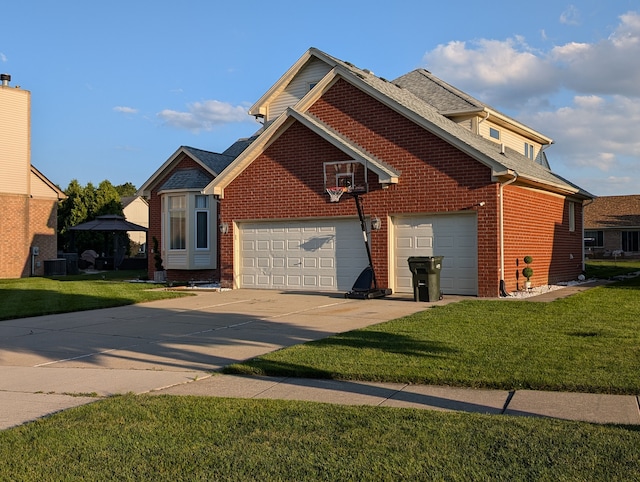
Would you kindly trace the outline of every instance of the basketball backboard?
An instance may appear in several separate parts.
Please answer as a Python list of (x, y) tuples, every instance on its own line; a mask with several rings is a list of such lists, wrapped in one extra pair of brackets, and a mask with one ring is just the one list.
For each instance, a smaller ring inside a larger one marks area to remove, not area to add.
[(363, 164), (357, 161), (345, 161), (327, 162), (323, 163), (324, 173), (324, 190), (339, 187), (345, 188), (349, 192), (368, 192), (367, 175), (367, 170)]

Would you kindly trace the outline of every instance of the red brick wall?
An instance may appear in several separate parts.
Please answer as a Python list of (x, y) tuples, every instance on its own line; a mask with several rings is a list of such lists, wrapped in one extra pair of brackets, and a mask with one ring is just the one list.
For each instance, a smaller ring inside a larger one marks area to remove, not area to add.
[(34, 274), (40, 276), (44, 274), (44, 260), (57, 258), (57, 240), (56, 236), (57, 222), (57, 204), (55, 200), (30, 198), (25, 195), (17, 195), (1, 194), (0, 199), (0, 278), (19, 278), (31, 275), (31, 246), (37, 246), (41, 249), (39, 256), (34, 260), (41, 265), (34, 268)]
[(566, 198), (536, 190), (509, 185), (504, 188), (505, 272), (505, 282), (508, 292), (522, 287), (525, 280), (521, 270), (526, 266), (523, 261), (524, 256), (533, 256), (532, 267), (534, 274), (531, 280), (533, 286), (537, 286), (556, 283), (560, 281), (575, 280), (582, 271), (582, 206), (580, 202), (574, 203), (575, 211), (575, 231), (569, 232), (569, 202)]
[[(389, 286), (387, 215), (413, 213), (451, 213), (469, 209), (482, 200), (487, 204), (478, 211), (479, 260), (479, 296), (497, 296), (499, 283), (496, 185), (491, 182), (489, 169), (342, 80), (310, 108), (311, 113), (401, 172), (400, 183), (383, 191), (374, 175), (369, 176), (370, 192), (362, 197), (365, 213), (379, 216), (383, 222), (382, 229), (372, 233), (370, 242), (375, 269), (380, 286)], [(330, 203), (323, 189), (323, 162), (348, 160), (348, 156), (300, 124), (295, 123), (226, 188), (221, 206), (221, 220), (232, 226), (232, 221), (313, 217), (356, 216), (355, 204), (347, 198), (338, 203)], [(227, 287), (233, 283), (233, 233), (221, 236), (221, 280)]]
[[(58, 258), (57, 249), (57, 201), (49, 199), (38, 199), (34, 198), (30, 200), (30, 246), (39, 246), (39, 256), (35, 258), (34, 275), (39, 276), (44, 275), (44, 260), (53, 259)], [(29, 274), (25, 272), (25, 277)]]

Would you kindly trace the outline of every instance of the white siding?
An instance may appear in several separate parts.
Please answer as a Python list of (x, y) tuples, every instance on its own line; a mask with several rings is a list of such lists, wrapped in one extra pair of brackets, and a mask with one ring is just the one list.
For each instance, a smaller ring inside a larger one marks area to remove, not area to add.
[(315, 83), (322, 79), (331, 69), (329, 65), (317, 59), (314, 59), (302, 69), (292, 81), (274, 100), (269, 106), (267, 121), (272, 121), (285, 111), (289, 107), (295, 105), (309, 90), (310, 83)]
[(18, 194), (29, 194), (30, 182), (30, 92), (12, 87), (0, 86), (0, 155), (2, 175), (0, 177), (0, 192)]
[[(534, 146), (535, 154), (536, 158), (539, 154), (541, 145), (531, 140), (513, 132), (502, 126), (497, 125), (489, 121), (485, 121), (479, 124), (479, 134), (483, 137), (499, 144), (503, 144), (507, 147), (516, 151), (519, 153), (524, 155), (524, 144), (526, 142)], [(490, 136), (490, 128), (494, 128), (500, 131), (500, 139), (498, 140)]]

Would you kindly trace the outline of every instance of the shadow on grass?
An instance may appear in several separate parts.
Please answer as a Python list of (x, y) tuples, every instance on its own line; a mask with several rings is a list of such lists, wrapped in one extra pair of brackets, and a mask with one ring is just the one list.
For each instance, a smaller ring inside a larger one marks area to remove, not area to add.
[[(344, 374), (333, 371), (324, 367), (331, 364), (332, 359), (343, 359), (351, 354), (356, 365), (358, 356), (365, 354), (365, 359), (370, 359), (372, 350), (380, 353), (380, 357), (390, 354), (395, 354), (404, 357), (428, 357), (435, 358), (458, 352), (442, 343), (419, 341), (408, 336), (384, 332), (361, 330), (354, 330), (318, 340), (307, 342), (304, 346), (296, 348), (303, 351), (302, 357), (309, 360), (309, 365), (296, 364), (293, 360), (296, 356), (295, 351), (291, 356), (290, 361), (279, 360), (280, 353), (268, 354), (223, 368), (224, 373), (233, 374), (296, 377), (306, 378), (337, 379), (344, 378)], [(314, 351), (315, 347), (324, 351), (329, 348), (324, 360), (318, 359)]]
[(311, 346), (330, 347), (338, 348), (343, 347), (360, 350), (362, 349), (377, 350), (388, 353), (394, 353), (414, 357), (437, 357), (443, 354), (457, 352), (443, 343), (433, 341), (427, 342), (417, 340), (409, 336), (386, 332), (362, 330), (356, 330), (343, 333), (308, 344)]

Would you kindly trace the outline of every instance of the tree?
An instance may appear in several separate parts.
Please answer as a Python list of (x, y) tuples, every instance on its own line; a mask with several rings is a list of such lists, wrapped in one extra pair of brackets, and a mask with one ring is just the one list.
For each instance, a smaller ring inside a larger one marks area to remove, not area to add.
[[(81, 253), (89, 248), (99, 252), (110, 253), (114, 250), (112, 233), (80, 231), (72, 231), (68, 228), (93, 220), (98, 216), (110, 214), (124, 216), (120, 193), (135, 193), (136, 188), (130, 182), (116, 187), (107, 180), (102, 181), (97, 188), (90, 182), (83, 188), (78, 181), (74, 178), (64, 192), (68, 197), (60, 202), (58, 208), (58, 247), (66, 252), (76, 252)], [(127, 235), (126, 241), (127, 245), (129, 240)]]
[(135, 196), (137, 191), (137, 188), (132, 183), (128, 182), (123, 184), (116, 186), (115, 187), (121, 198)]

